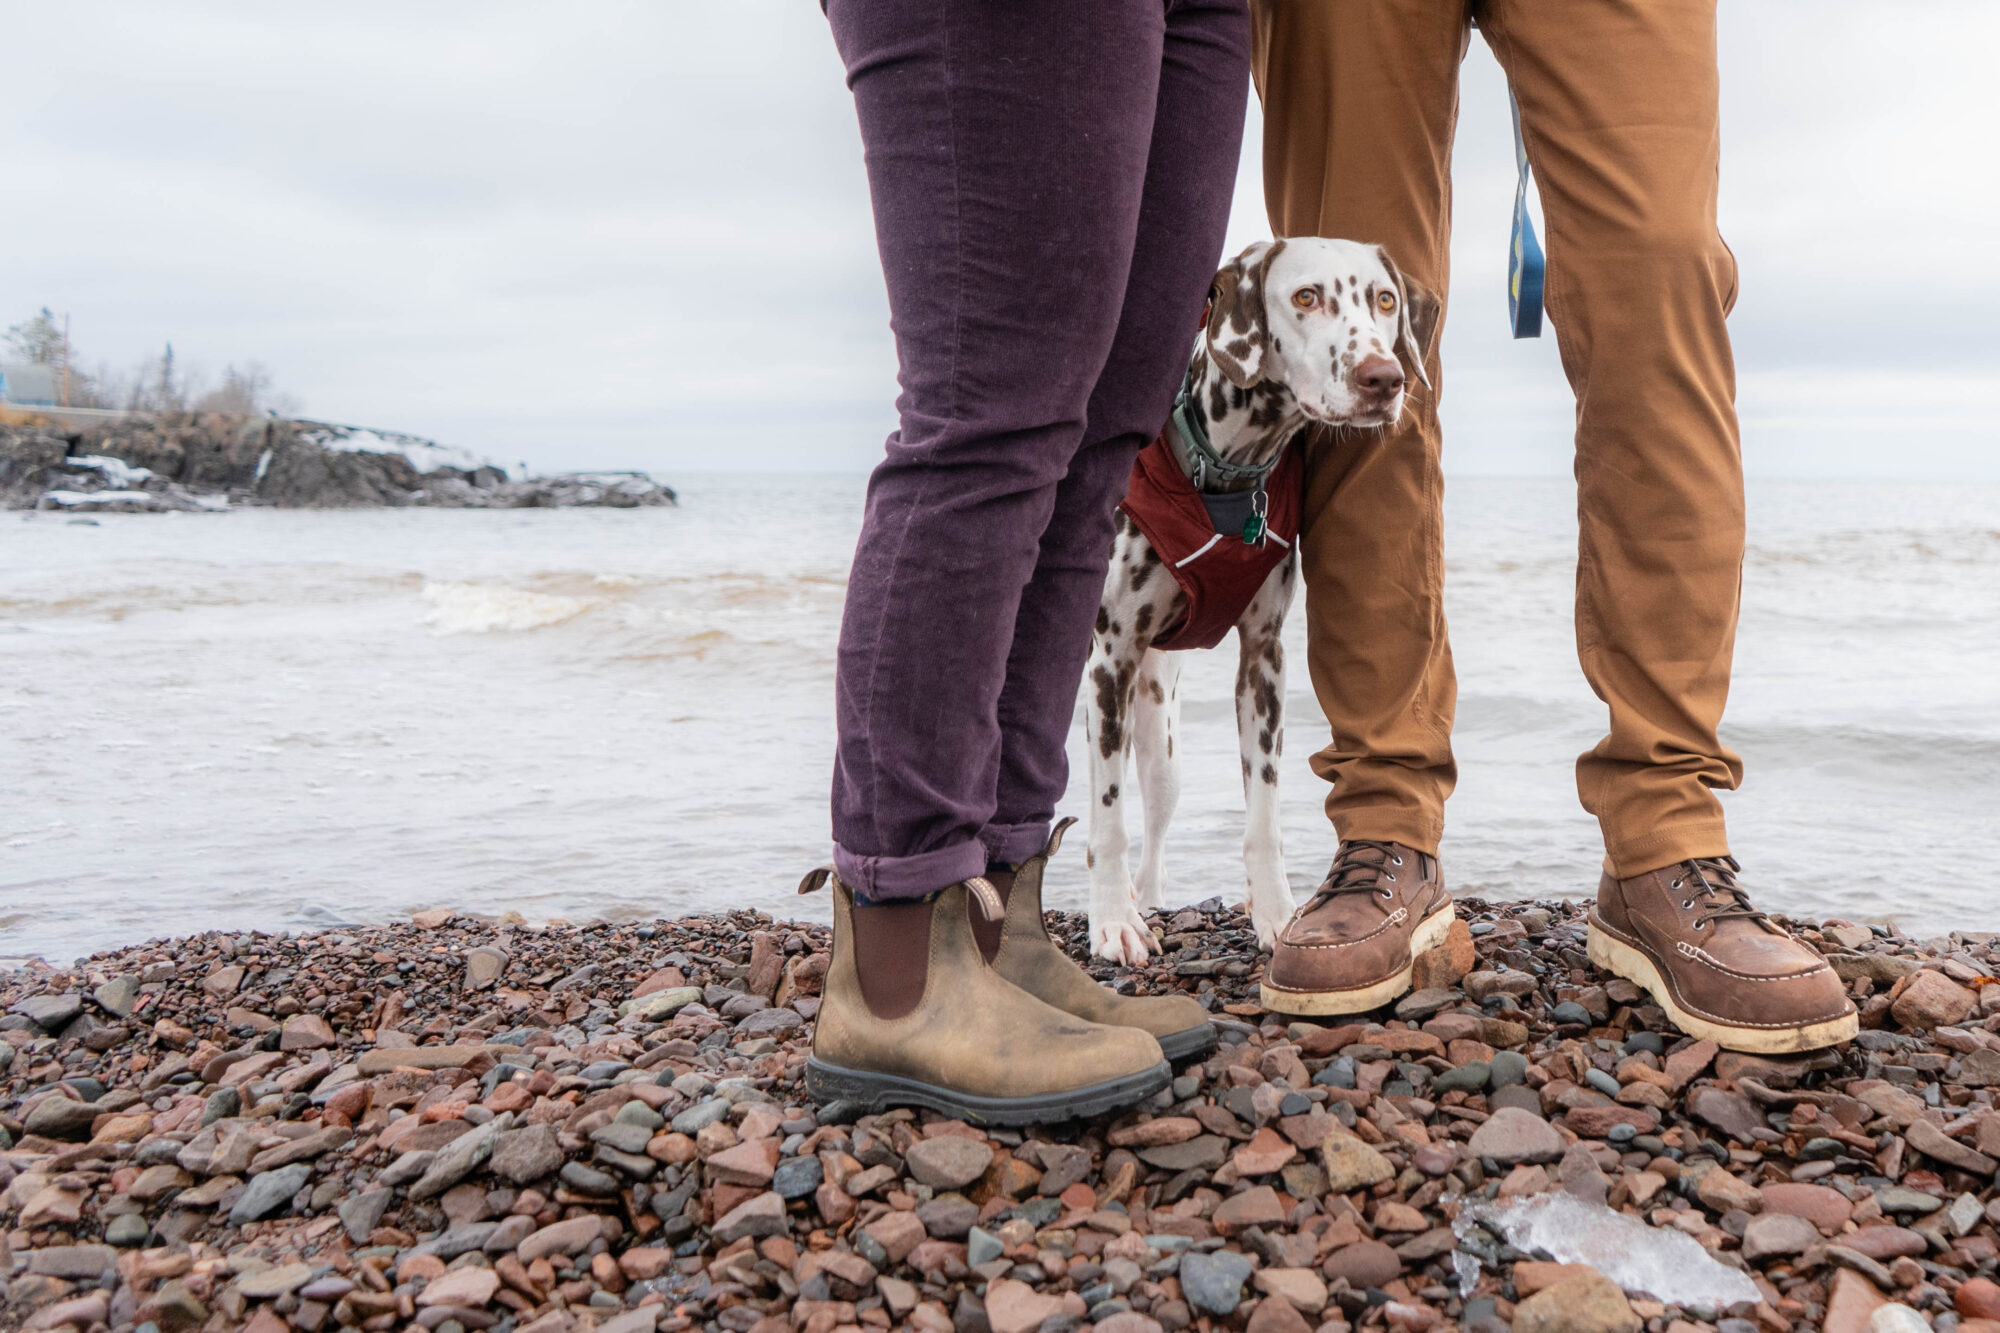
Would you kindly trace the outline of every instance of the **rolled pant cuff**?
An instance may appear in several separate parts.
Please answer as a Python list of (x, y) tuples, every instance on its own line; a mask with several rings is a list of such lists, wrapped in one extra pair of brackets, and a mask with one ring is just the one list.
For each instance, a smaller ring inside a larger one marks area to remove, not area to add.
[(984, 872), (988, 859), (985, 847), (979, 840), (969, 840), (947, 847), (903, 857), (859, 855), (836, 843), (834, 858), (835, 871), (841, 881), (863, 897), (876, 902), (916, 900)]
[(1443, 821), (1427, 817), (1403, 807), (1377, 806), (1333, 811), (1331, 815), (1338, 837), (1342, 840), (1392, 841), (1432, 856), (1437, 856)]
[(979, 838), (986, 851), (987, 864), (1017, 866), (1042, 853), (1047, 846), (1052, 824), (1047, 820), (1033, 820), (1018, 824), (989, 824), (980, 831)]
[(1607, 867), (1614, 878), (1627, 879), (1694, 858), (1730, 855), (1724, 820), (1714, 819), (1689, 822), (1652, 830), (1644, 836), (1620, 840), (1606, 830)]

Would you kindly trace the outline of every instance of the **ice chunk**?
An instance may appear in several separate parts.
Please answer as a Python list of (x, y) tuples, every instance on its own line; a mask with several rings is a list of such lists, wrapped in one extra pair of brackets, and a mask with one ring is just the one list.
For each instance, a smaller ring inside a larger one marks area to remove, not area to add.
[[(1693, 1237), (1675, 1230), (1654, 1227), (1637, 1218), (1559, 1191), (1497, 1204), (1476, 1204), (1463, 1209), (1453, 1227), (1462, 1240), (1474, 1223), (1496, 1233), (1518, 1250), (1547, 1252), (1557, 1262), (1587, 1264), (1628, 1291), (1643, 1293), (1668, 1304), (1686, 1307), (1706, 1306), (1718, 1311), (1734, 1304), (1762, 1299), (1749, 1277), (1713, 1259)], [(1477, 1276), (1477, 1260), (1462, 1265), (1455, 1259), (1462, 1291), (1469, 1291)]]

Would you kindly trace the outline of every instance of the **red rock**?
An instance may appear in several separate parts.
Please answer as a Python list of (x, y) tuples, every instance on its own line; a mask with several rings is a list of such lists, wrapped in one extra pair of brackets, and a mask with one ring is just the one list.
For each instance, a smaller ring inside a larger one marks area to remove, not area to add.
[(1853, 1207), (1844, 1195), (1829, 1187), (1807, 1183), (1777, 1182), (1762, 1186), (1759, 1190), (1763, 1212), (1794, 1215), (1806, 1218), (1824, 1235), (1833, 1237), (1850, 1217)]
[(521, 1110), (533, 1102), (533, 1097), (524, 1082), (509, 1080), (496, 1085), (493, 1091), (482, 1104), (497, 1114)]
[(1445, 1045), (1440, 1039), (1428, 1032), (1417, 1029), (1389, 1029), (1368, 1038), (1370, 1043), (1399, 1054), (1417, 1054), (1444, 1057), (1446, 1053)]
[(1163, 1117), (1144, 1121), (1112, 1131), (1105, 1140), (1113, 1147), (1153, 1147), (1173, 1145), (1193, 1139), (1203, 1131), (1200, 1123), (1191, 1117)]
[(339, 1040), (325, 1019), (315, 1014), (301, 1013), (292, 1016), (284, 1022), (280, 1038), (280, 1050), (285, 1052), (320, 1049), (337, 1045)]
[(1416, 958), (1412, 976), (1414, 989), (1448, 988), (1455, 985), (1477, 966), (1477, 958), (1469, 926), (1465, 921), (1455, 919), (1451, 924), (1444, 942)]
[(1275, 1190), (1269, 1185), (1260, 1185), (1229, 1197), (1216, 1207), (1211, 1219), (1216, 1230), (1225, 1236), (1233, 1236), (1250, 1226), (1269, 1227), (1282, 1222), (1287, 1214)]
[(1961, 1284), (1954, 1295), (1954, 1306), (1960, 1315), (1969, 1319), (2000, 1320), (2000, 1285), (1986, 1278), (1974, 1277)]
[(1311, 1333), (1312, 1326), (1290, 1301), (1280, 1296), (1269, 1296), (1259, 1301), (1247, 1321), (1245, 1333)]
[(1524, 1299), (1564, 1281), (1594, 1273), (1595, 1269), (1586, 1264), (1564, 1263), (1525, 1260), (1515, 1263), (1512, 1272), (1512, 1279), (1520, 1298)]
[(500, 1283), (499, 1275), (490, 1269), (477, 1267), (466, 1267), (453, 1270), (433, 1280), (415, 1300), (419, 1306), (447, 1305), (476, 1309), (484, 1307), (492, 1298)]
[(1231, 1159), (1239, 1173), (1244, 1176), (1264, 1175), (1280, 1170), (1298, 1156), (1296, 1148), (1268, 1126), (1258, 1130), (1251, 1140), (1236, 1149)]
[(1402, 1272), (1402, 1261), (1389, 1246), (1378, 1241), (1364, 1240), (1334, 1250), (1324, 1262), (1320, 1272), (1329, 1279), (1344, 1278), (1357, 1290), (1381, 1286), (1397, 1277)]
[(1348, 1045), (1360, 1040), (1364, 1029), (1363, 1024), (1345, 1024), (1331, 1028), (1316, 1028), (1302, 1036), (1297, 1043), (1302, 1054), (1308, 1058), (1318, 1058), (1331, 1055)]
[(1937, 971), (1925, 970), (1911, 975), (1900, 986), (1900, 993), (1890, 1005), (1891, 1016), (1906, 1029), (1922, 1030), (1955, 1025), (1964, 1020), (1978, 1004), (1976, 995)]
[(1574, 1107), (1566, 1112), (1564, 1123), (1580, 1138), (1603, 1139), (1617, 1124), (1631, 1124), (1641, 1133), (1654, 1133), (1659, 1125), (1659, 1117), (1646, 1108), (1609, 1105)]
[(1870, 1319), (1875, 1310), (1889, 1303), (1888, 1299), (1865, 1278), (1850, 1269), (1842, 1268), (1834, 1276), (1820, 1333), (1867, 1333)]
[(864, 1228), (865, 1233), (877, 1242), (887, 1254), (892, 1263), (899, 1263), (927, 1237), (924, 1225), (912, 1212), (890, 1212)]
[(1665, 1058), (1664, 1069), (1675, 1091), (1682, 1089), (1703, 1071), (1715, 1059), (1720, 1049), (1714, 1041), (1702, 1040), (1671, 1054)]
[(659, 1277), (671, 1266), (675, 1257), (671, 1250), (658, 1247), (636, 1247), (627, 1250), (617, 1258), (620, 1270), (629, 1281), (637, 1282), (646, 1281)]
[(988, 1283), (984, 1301), (987, 1321), (993, 1333), (1032, 1333), (1044, 1320), (1064, 1312), (1064, 1302), (1058, 1297), (1042, 1295), (1023, 1282), (1002, 1278)]
[(762, 1187), (768, 1184), (773, 1177), (780, 1154), (779, 1144), (775, 1140), (762, 1139), (742, 1143), (706, 1158), (704, 1173), (714, 1180), (738, 1185)]
[(1898, 1226), (1885, 1225), (1866, 1227), (1839, 1237), (1840, 1244), (1879, 1262), (1888, 1262), (1899, 1257), (1925, 1255), (1929, 1246), (1918, 1232)]

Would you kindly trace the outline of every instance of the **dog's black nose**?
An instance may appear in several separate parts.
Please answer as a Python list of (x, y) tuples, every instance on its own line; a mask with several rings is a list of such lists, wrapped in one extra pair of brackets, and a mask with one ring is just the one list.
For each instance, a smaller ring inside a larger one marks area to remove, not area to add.
[(1405, 378), (1402, 368), (1395, 359), (1377, 354), (1363, 358), (1356, 367), (1355, 376), (1358, 389), (1365, 394), (1388, 399), (1403, 388)]

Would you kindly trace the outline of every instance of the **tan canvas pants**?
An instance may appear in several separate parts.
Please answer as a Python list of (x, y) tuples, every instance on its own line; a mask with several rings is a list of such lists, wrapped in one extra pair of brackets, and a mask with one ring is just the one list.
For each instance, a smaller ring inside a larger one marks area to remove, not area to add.
[[(1264, 106), (1267, 204), (1277, 234), (1337, 236), (1382, 243), (1405, 270), (1443, 296), (1448, 286), (1449, 168), (1459, 69), (1474, 16), (1515, 89), (1547, 224), (1546, 306), (1577, 401), (1575, 463), (1581, 531), (1575, 613), (1580, 664), (1609, 711), (1609, 733), (1577, 763), (1581, 802), (1601, 820), (1611, 869), (1625, 877), (1693, 856), (1727, 853), (1723, 816), (1712, 789), (1737, 786), (1742, 763), (1716, 736), (1728, 689), (1744, 544), (1744, 508), (1731, 353), (1724, 320), (1735, 296), (1735, 262), (1717, 232), (1718, 96), (1714, 0), (1253, 0), (1255, 73)], [(1334, 735), (1313, 766), (1334, 784), (1327, 808), (1341, 838), (1393, 839), (1435, 853), (1455, 769), (1449, 742), (1456, 690), (1442, 604), (1440, 431), (1433, 401), (1419, 401), (1396, 432), (1310, 446), (1303, 554), (1311, 676)], [(1432, 348), (1430, 379), (1443, 386)]]

